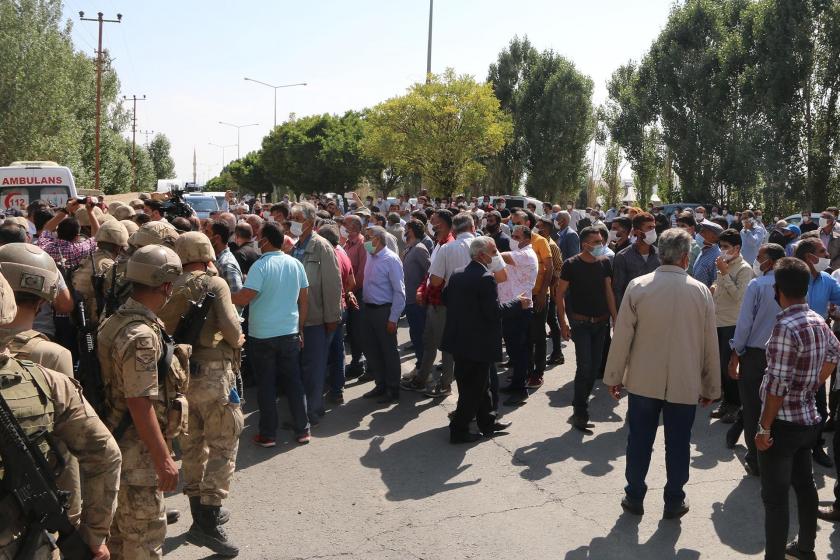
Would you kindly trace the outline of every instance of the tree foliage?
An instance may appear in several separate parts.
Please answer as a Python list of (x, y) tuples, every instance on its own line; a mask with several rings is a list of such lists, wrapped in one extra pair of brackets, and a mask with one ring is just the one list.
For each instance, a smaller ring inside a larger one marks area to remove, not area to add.
[(275, 128), (263, 141), (259, 161), (269, 182), (295, 193), (342, 192), (352, 189), (370, 170), (371, 162), (362, 152), (359, 144), (363, 134), (360, 114), (350, 111), (341, 116), (325, 114), (293, 119)]
[(590, 78), (580, 73), (570, 61), (550, 50), (539, 53), (527, 39), (515, 37), (490, 68), (488, 79), (503, 109), (512, 115), (513, 135), (511, 143), (495, 157), (490, 167), (492, 171), (488, 185), (490, 190), (517, 194), (524, 176), (527, 193), (546, 200), (575, 196), (586, 176), (587, 166), (586, 152), (595, 130), (595, 120), (592, 105), (593, 84)]
[(153, 167), (155, 178), (159, 180), (173, 178), (175, 174), (175, 165), (170, 153), (171, 148), (171, 144), (169, 140), (164, 134), (158, 133), (152, 139), (147, 148), (148, 153)]
[(429, 83), (411, 85), (407, 94), (387, 100), (371, 109), (365, 118), (365, 133), (362, 142), (363, 152), (373, 161), (385, 162), (387, 167), (419, 175), (432, 192), (449, 197), (454, 193), (461, 192), (486, 174), (485, 160), (501, 150), (510, 137), (512, 128), (510, 118), (502, 112), (489, 84), (478, 84), (471, 76), (457, 76), (450, 68), (442, 75), (432, 75)]
[[(819, 209), (837, 197), (840, 169), (840, 3), (820, 0), (688, 0), (673, 7), (667, 24), (639, 64), (631, 62), (617, 69), (609, 83), (608, 119), (611, 136), (619, 143), (636, 171), (644, 154), (645, 139), (653, 128), (661, 131), (662, 153), (680, 181), (664, 185), (671, 195), (693, 201), (715, 201), (741, 206), (762, 203), (782, 212), (802, 204)], [(660, 181), (673, 178), (660, 167)]]

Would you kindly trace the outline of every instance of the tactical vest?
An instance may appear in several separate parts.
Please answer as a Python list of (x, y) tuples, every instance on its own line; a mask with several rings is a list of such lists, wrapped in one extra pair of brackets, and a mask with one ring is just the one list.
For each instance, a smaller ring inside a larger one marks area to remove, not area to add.
[(28, 330), (17, 333), (7, 341), (6, 346), (13, 357), (20, 356), (20, 359), (29, 359), (29, 357), (34, 351), (39, 342), (50, 340), (46, 336), (39, 332), (34, 330)]
[[(104, 281), (106, 276), (106, 272), (110, 270), (114, 262), (114, 257), (101, 249), (97, 249), (92, 255), (83, 260), (73, 274), (73, 287), (84, 299), (89, 322), (93, 323), (97, 322), (100, 310), (98, 308), (97, 297), (102, 298), (102, 302), (106, 301), (106, 294), (107, 285)], [(95, 288), (96, 283), (94, 279), (97, 275), (102, 277), (102, 294), (97, 294)]]
[(189, 378), (189, 361), (191, 350), (188, 345), (176, 345), (157, 323), (149, 321), (147, 317), (135, 311), (123, 307), (100, 324), (98, 335), (98, 351), (107, 408), (103, 421), (118, 440), (131, 423), (127, 405), (125, 398), (115, 398), (111, 387), (116, 373), (112, 363), (114, 344), (122, 338), (124, 330), (133, 323), (143, 323), (152, 329), (160, 341), (162, 352), (157, 366), (158, 372), (158, 398), (153, 401), (158, 422), (165, 437), (171, 439), (183, 433), (187, 433), (188, 404), (185, 396), (188, 388)]
[[(54, 407), (49, 386), (44, 373), (41, 368), (32, 362), (10, 358), (0, 367), (0, 394), (5, 400), (27, 437), (31, 437), (41, 431), (52, 432), (54, 425)], [(38, 446), (45, 458), (49, 462), (50, 448), (47, 442), (42, 440)], [(0, 478), (3, 477), (2, 458), (0, 458)]]
[(101, 273), (104, 275), (104, 294), (106, 305), (105, 313), (99, 314), (107, 316), (113, 313), (127, 301), (131, 293), (131, 283), (125, 278), (127, 266), (127, 259), (121, 259), (114, 262)]
[[(168, 333), (173, 334), (178, 326), (181, 318), (189, 309), (192, 302), (199, 301), (204, 294), (212, 289), (209, 285), (212, 275), (203, 271), (195, 271), (183, 276), (174, 282), (172, 295), (158, 315), (163, 322)], [(221, 332), (214, 326), (217, 315), (211, 306), (208, 319), (201, 331), (197, 344), (193, 346), (191, 355), (194, 360), (232, 360), (235, 353), (234, 349), (225, 341)]]

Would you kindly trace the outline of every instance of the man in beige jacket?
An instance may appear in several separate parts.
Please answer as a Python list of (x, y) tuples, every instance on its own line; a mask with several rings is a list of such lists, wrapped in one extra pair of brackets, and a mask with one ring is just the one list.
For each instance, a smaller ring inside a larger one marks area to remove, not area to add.
[[(662, 264), (655, 272), (635, 278), (628, 286), (619, 311), (603, 380), (614, 398), (619, 399), (624, 386), (629, 394), (627, 423), (629, 429), (625, 476), (627, 481), (622, 507), (631, 514), (642, 515), (646, 489), (645, 478), (649, 467), (660, 416), (664, 418), (667, 482), (664, 491), (664, 518), (679, 518), (689, 510), (683, 489), (689, 477), (690, 441), (697, 403), (706, 406), (720, 395), (720, 368), (714, 303), (709, 288), (687, 275), (691, 237), (682, 229), (671, 229), (663, 232), (659, 242), (659, 254)], [(679, 308), (690, 319), (674, 325), (672, 312)]]

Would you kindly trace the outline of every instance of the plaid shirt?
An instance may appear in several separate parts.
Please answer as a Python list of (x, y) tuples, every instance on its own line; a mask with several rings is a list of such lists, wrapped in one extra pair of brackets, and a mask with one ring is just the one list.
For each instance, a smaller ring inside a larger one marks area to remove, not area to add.
[(837, 363), (840, 359), (840, 343), (834, 336), (824, 319), (805, 304), (791, 305), (777, 315), (777, 321), (767, 345), (767, 366), (760, 390), (761, 399), (764, 403), (768, 394), (785, 398), (777, 415), (778, 419), (802, 425), (817, 425), (821, 420), (816, 408), (815, 395), (821, 384), (819, 378), (820, 370), (825, 362)]
[(242, 273), (239, 265), (234, 256), (226, 246), (225, 248), (217, 257), (215, 264), (221, 278), (225, 280), (229, 287), (232, 294), (241, 290), (243, 286)]
[(73, 270), (77, 268), (85, 258), (88, 258), (96, 249), (96, 242), (93, 237), (79, 241), (69, 241), (57, 239), (54, 232), (44, 231), (34, 243), (51, 256), (60, 267), (64, 259), (64, 266), (66, 270)]

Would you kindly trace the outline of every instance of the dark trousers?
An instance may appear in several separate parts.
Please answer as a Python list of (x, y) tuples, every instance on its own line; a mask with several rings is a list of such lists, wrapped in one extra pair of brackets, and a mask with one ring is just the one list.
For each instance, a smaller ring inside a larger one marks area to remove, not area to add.
[(737, 381), (731, 378), (728, 374), (728, 363), (732, 352), (729, 342), (734, 336), (736, 326), (717, 327), (717, 333), (719, 345), (721, 380), (721, 385), (724, 403), (737, 406), (741, 405)]
[(307, 406), (311, 421), (315, 420), (317, 415), (323, 416), (324, 408), (323, 393), (327, 378), (327, 368), (330, 346), (333, 336), (341, 333), (337, 331), (327, 332), (324, 324), (305, 326), (303, 330), (304, 344), (301, 354), (301, 373), (307, 400)]
[(419, 369), (422, 361), (424, 348), (423, 334), (425, 327), (427, 312), (426, 307), (418, 305), (415, 303), (408, 303), (405, 307), (405, 314), (409, 329), (409, 336), (415, 356), (415, 367)]
[(532, 317), (530, 323), (528, 347), (528, 374), (535, 377), (543, 377), (546, 367), (546, 353), (547, 347), (545, 333), (545, 326), (547, 317), (548, 303), (546, 303), (542, 310), (538, 311), (534, 308)]
[(801, 551), (813, 551), (816, 534), (818, 498), (812, 470), (811, 451), (818, 436), (818, 426), (807, 426), (776, 420), (772, 426), (773, 445), (767, 451), (759, 451), (758, 456), (762, 486), (761, 493), (765, 511), (765, 560), (784, 560), (787, 542), (789, 523), (789, 490), (792, 485), (796, 496), (799, 527), (798, 545)]
[(576, 415), (588, 416), (588, 401), (600, 368), (603, 355), (604, 342), (609, 329), (609, 322), (590, 323), (586, 321), (570, 320), (571, 337), (575, 347), (576, 365), (576, 371), (574, 381), (574, 387), (573, 408)]
[(348, 310), (348, 332), (351, 349), (351, 360), (350, 367), (356, 368), (365, 362), (365, 357), (363, 353), (365, 336), (364, 330), (363, 317), (365, 304), (363, 302), (363, 293), (361, 289), (354, 291), (359, 305), (359, 310)]
[(815, 393), (816, 408), (821, 418), (818, 428), (817, 438), (814, 444), (814, 449), (821, 448), (824, 444), (824, 439), (822, 434), (824, 425), (828, 417), (828, 413), (827, 388), (825, 382)]
[(555, 300), (552, 297), (549, 301), (547, 312), (547, 322), (549, 327), (552, 344), (552, 349), (551, 356), (556, 357), (562, 355), (561, 336), (561, 330), (559, 324)]
[(529, 333), (532, 314), (532, 309), (523, 309), (517, 305), (506, 311), (503, 317), (503, 336), (508, 355), (512, 361), (513, 372), (511, 387), (525, 391), (525, 385), (528, 373), (528, 367)]
[(497, 411), (499, 402), (499, 386), (498, 371), (495, 363), (491, 363), (489, 370), (489, 388), (491, 396), (492, 411)]
[(765, 350), (761, 348), (751, 348), (747, 347), (744, 355), (740, 357), (739, 378), (737, 382), (740, 400), (742, 406), (741, 413), (745, 442), (748, 450), (744, 460), (749, 464), (755, 465), (757, 461), (757, 454), (755, 444), (755, 436), (762, 407), (759, 391), (767, 364)]
[(495, 416), (488, 384), (489, 380), (490, 363), (476, 361), (460, 357), (454, 355), (454, 373), (458, 388), (458, 399), (457, 406), (450, 423), (450, 429), (452, 433), (465, 433), (469, 431), (469, 425), (474, 417), (481, 432), (489, 432), (495, 420)]
[(607, 329), (607, 333), (605, 337), (603, 348), (601, 364), (599, 370), (598, 375), (598, 379), (603, 379), (606, 364), (611, 344), (611, 336), (610, 331), (611, 330)]
[(387, 325), (391, 311), (391, 305), (377, 306), (365, 305), (364, 317), (365, 351), (368, 372), (374, 376), (376, 387), (386, 388), (395, 391), (399, 391), (400, 373), (400, 359), (398, 350), (396, 333), (392, 334), (387, 331)]
[(249, 349), (253, 366), (257, 376), (258, 385), (259, 429), (260, 436), (275, 439), (278, 425), (278, 417), (276, 400), (278, 384), (282, 384), (288, 401), (296, 434), (306, 433), (309, 428), (306, 399), (302, 379), (300, 365), (300, 336), (296, 334), (264, 339), (249, 337)]
[(696, 411), (696, 405), (671, 403), (662, 400), (645, 397), (630, 393), (626, 420), (629, 430), (625, 474), (627, 482), (625, 489), (628, 498), (634, 502), (641, 503), (644, 499), (647, 489), (645, 479), (649, 469), (653, 445), (655, 440), (661, 414), (663, 418), (666, 448), (666, 467), (667, 481), (664, 491), (665, 509), (677, 509), (686, 497), (683, 488), (689, 478), (690, 445), (691, 433)]
[(343, 390), (346, 379), (345, 372), (345, 348), (343, 332), (343, 328), (347, 321), (348, 311), (345, 309), (342, 314), (342, 318), (333, 334), (329, 347), (329, 353), (327, 365), (327, 371), (329, 392), (335, 396), (343, 394)]
[[(834, 494), (835, 498), (834, 505), (834, 509), (840, 509), (840, 427), (836, 426), (833, 435), (833, 451), (836, 474), (837, 474), (834, 485)], [(840, 417), (840, 403), (834, 407), (834, 418)], [(837, 397), (838, 391), (832, 391), (831, 395)]]

